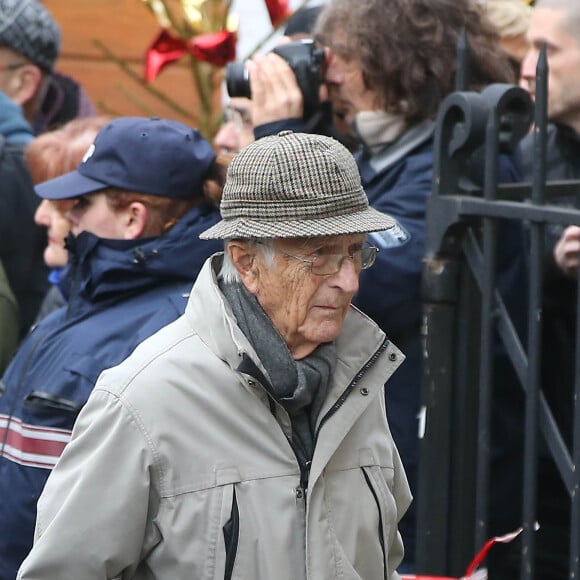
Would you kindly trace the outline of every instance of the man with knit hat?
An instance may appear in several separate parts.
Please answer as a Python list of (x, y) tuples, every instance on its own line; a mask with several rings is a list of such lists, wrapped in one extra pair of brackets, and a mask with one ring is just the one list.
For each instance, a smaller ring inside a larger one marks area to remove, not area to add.
[(383, 382), (395, 371), (404, 357), (375, 324), (350, 305), (361, 271), (373, 265), (377, 249), (366, 244), (366, 233), (393, 227), (392, 218), (369, 207), (352, 154), (336, 140), (320, 135), (286, 132), (251, 143), (235, 156), (229, 168), (221, 205), (222, 219), (199, 237), (225, 240), (225, 252), (213, 255), (205, 264), (191, 292), (184, 315), (142, 343), (125, 362), (102, 373), (85, 408), (81, 411), (70, 442), (48, 481), (39, 503), (35, 545), (19, 571), (19, 579), (171, 578), (175, 580), (206, 577), (263, 580), (399, 578), (395, 571), (404, 551), (396, 525), (411, 501), (407, 481), (385, 417)]
[(44, 95), (49, 76), (53, 69), (60, 52), (61, 36), (59, 27), (49, 12), (41, 3), (34, 0), (0, 0), (0, 90), (23, 108), (26, 118), (32, 123), (34, 115)]
[(39, 199), (34, 193), (32, 180), (23, 157), (23, 149), (39, 132), (77, 117), (94, 114), (94, 109), (82, 88), (74, 79), (53, 70), (60, 51), (61, 35), (58, 25), (45, 7), (36, 0), (0, 0), (0, 205), (3, 209), (0, 213), (0, 259), (3, 263), (8, 281), (19, 305), (19, 337), (23, 337), (35, 319), (42, 300), (48, 288), (48, 272), (42, 258), (46, 242), (46, 232), (34, 223), (33, 218)]
[[(71, 77), (54, 70), (56, 61), (60, 53), (61, 33), (58, 25), (47, 9), (38, 0), (0, 0), (0, 93), (4, 93), (13, 103), (20, 106), (29, 125), (24, 124), (28, 132), (28, 140), (35, 134), (54, 128), (74, 118), (96, 114), (93, 104), (81, 85)], [(0, 118), (0, 134), (7, 136), (4, 125), (7, 115), (5, 109), (7, 104), (0, 94), (1, 113)], [(8, 120), (12, 124), (24, 121), (12, 112)]]
[(4, 265), (8, 282), (19, 305), (19, 337), (23, 337), (34, 320), (48, 285), (47, 280), (48, 272), (42, 260), (43, 249), (46, 245), (46, 233), (33, 222), (34, 212), (38, 204), (29, 172), (23, 159), (23, 148), (35, 137), (32, 125), (37, 111), (49, 85), (51, 74), (60, 49), (60, 31), (54, 20), (44, 6), (35, 0), (0, 0), (0, 205), (3, 209), (0, 213), (0, 259)]

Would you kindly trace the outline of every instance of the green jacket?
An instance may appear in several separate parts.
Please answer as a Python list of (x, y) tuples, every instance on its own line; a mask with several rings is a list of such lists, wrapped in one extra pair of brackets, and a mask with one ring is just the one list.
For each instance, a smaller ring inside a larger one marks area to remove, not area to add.
[(18, 305), (9, 285), (2, 263), (0, 261), (0, 378), (12, 357), (17, 345), (19, 325), (18, 312)]

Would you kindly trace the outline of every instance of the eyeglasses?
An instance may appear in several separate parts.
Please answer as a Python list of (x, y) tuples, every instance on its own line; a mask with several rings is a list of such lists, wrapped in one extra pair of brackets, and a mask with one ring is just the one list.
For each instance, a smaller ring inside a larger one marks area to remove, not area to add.
[(0, 65), (0, 72), (17, 70), (18, 69), (23, 67), (26, 66), (26, 63), (7, 63), (9, 64)]
[(353, 251), (352, 254), (345, 255), (341, 254), (328, 253), (322, 248), (313, 253), (317, 254), (312, 259), (308, 259), (290, 254), (280, 251), (280, 253), (286, 256), (297, 260), (309, 265), (311, 272), (316, 275), (323, 276), (328, 276), (333, 275), (339, 272), (342, 266), (344, 259), (351, 259), (357, 272), (370, 268), (374, 264), (379, 248), (372, 246), (366, 246), (366, 247)]

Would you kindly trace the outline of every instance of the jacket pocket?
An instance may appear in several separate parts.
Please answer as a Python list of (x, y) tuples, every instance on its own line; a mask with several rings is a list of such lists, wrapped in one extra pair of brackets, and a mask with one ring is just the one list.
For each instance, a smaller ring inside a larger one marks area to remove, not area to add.
[(34, 384), (31, 384), (32, 390), (24, 398), (22, 410), (22, 419), (24, 423), (45, 427), (72, 430), (79, 413), (85, 404), (104, 365), (103, 361), (88, 355), (82, 356), (71, 352), (63, 361), (59, 368), (45, 377), (39, 373), (34, 378)]
[(396, 515), (394, 507), (394, 500), (387, 483), (383, 475), (383, 470), (378, 466), (363, 466), (362, 470), (365, 480), (376, 503), (379, 519), (379, 527), (378, 532), (379, 536), (379, 540), (383, 555), (385, 578), (389, 578), (388, 552), (389, 523), (396, 521)]
[(45, 411), (50, 413), (54, 412), (66, 414), (76, 418), (82, 407), (81, 404), (69, 399), (40, 391), (33, 391), (25, 398), (25, 405), (28, 410), (35, 410), (39, 412)]
[(223, 529), (224, 540), (226, 557), (225, 562), (225, 571), (224, 576), (225, 580), (231, 580), (239, 543), (239, 513), (235, 488), (232, 484), (231, 489), (231, 512), (230, 519), (224, 524)]
[(32, 391), (26, 397), (24, 401), (22, 418), (24, 423), (44, 427), (71, 430), (83, 405), (76, 401), (49, 393), (41, 391)]
[(84, 398), (85, 403), (99, 376), (103, 370), (116, 364), (112, 357), (102, 358), (91, 355), (73, 353), (63, 365), (63, 370), (66, 374), (65, 385), (74, 387), (73, 393), (80, 398)]

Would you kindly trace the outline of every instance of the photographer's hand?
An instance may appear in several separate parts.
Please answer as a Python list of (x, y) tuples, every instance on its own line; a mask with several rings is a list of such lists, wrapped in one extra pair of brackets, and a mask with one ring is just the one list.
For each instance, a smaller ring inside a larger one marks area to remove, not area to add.
[(297, 118), (303, 118), (303, 97), (294, 73), (285, 60), (275, 53), (257, 55), (246, 64), (250, 79), (253, 105), (253, 121), (255, 126), (286, 119)]

